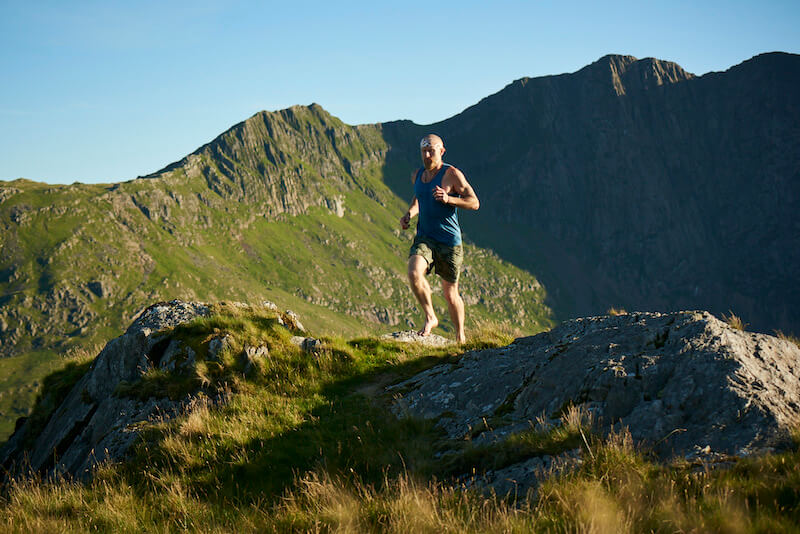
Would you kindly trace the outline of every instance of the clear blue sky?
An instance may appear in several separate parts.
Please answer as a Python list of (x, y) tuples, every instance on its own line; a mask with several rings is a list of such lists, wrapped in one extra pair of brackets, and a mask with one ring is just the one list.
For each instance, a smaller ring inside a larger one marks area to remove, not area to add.
[(726, 69), (760, 53), (777, 50), (800, 54), (800, 0), (615, 2), (473, 1), (362, 2), (254, 1), (48, 1), (0, 0), (0, 181), (22, 177), (53, 183), (122, 181), (149, 174), (177, 160), (254, 113), (316, 102), (351, 125), (408, 118), (424, 125), (452, 116), (516, 79), (575, 71), (610, 52), (675, 61), (695, 75)]

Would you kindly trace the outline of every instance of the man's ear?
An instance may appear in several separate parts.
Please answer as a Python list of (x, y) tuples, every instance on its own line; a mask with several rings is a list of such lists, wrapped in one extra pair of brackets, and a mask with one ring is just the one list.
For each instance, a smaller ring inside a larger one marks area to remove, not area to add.
[(443, 156), (446, 151), (445, 147), (443, 145), (441, 148), (441, 155)]

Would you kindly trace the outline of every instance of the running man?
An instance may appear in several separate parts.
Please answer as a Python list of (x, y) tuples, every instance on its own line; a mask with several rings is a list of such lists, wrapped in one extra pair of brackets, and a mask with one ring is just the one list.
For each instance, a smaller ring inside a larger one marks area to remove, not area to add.
[(400, 220), (402, 229), (408, 229), (412, 218), (419, 214), (416, 236), (409, 253), (408, 276), (412, 291), (422, 307), (425, 315), (424, 327), (417, 333), (425, 337), (439, 324), (431, 302), (431, 288), (425, 276), (433, 271), (439, 275), (452, 322), (456, 329), (456, 338), (459, 343), (465, 343), (464, 318), (464, 304), (458, 290), (458, 280), (463, 257), (461, 232), (455, 208), (474, 210), (479, 209), (479, 200), (462, 172), (441, 160), (445, 150), (442, 138), (430, 133), (420, 140), (421, 157), (424, 167), (412, 173), (411, 180), (414, 186), (414, 197), (407, 211)]

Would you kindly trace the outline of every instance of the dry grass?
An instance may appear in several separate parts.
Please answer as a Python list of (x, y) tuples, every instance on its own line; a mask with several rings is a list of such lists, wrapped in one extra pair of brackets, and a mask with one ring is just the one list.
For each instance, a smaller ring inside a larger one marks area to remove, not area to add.
[(407, 474), (385, 480), (380, 489), (361, 483), (317, 473), (309, 473), (297, 482), (296, 489), (288, 494), (274, 516), (276, 529), (309, 532), (382, 532), (402, 534), (423, 532), (438, 533), (474, 533), (530, 532), (533, 526), (533, 517), (528, 507), (514, 507), (495, 498), (486, 497), (445, 484), (421, 481)]
[[(17, 480), (8, 485), (0, 502), (0, 527), (3, 532), (174, 532), (382, 532), (397, 533), (420, 532), (448, 533), (565, 532), (597, 533), (658, 532), (794, 532), (800, 516), (800, 464), (797, 452), (744, 460), (725, 470), (714, 470), (683, 462), (664, 467), (648, 462), (635, 448), (628, 432), (623, 431), (602, 439), (589, 435), (593, 454), (584, 454), (584, 462), (577, 470), (554, 476), (540, 487), (538, 496), (512, 504), (446, 482), (421, 478), (406, 471), (396, 476), (385, 475), (379, 484), (368, 484), (355, 472), (330, 473), (320, 468), (298, 475), (293, 486), (275, 503), (257, 499), (249, 504), (223, 500), (216, 504), (210, 496), (192, 490), (180, 470), (153, 471), (143, 486), (131, 486), (113, 465), (104, 467), (90, 484), (34, 479)], [(564, 417), (575, 423), (582, 419), (574, 412)]]
[(728, 324), (732, 328), (743, 331), (745, 330), (749, 323), (744, 323), (741, 318), (737, 316), (729, 309), (729, 315), (722, 314), (722, 320)]
[(467, 329), (467, 344), (472, 346), (493, 344), (499, 346), (510, 344), (515, 339), (526, 334), (519, 327), (507, 321), (502, 322), (489, 320), (481, 320)]
[(788, 341), (794, 344), (800, 348), (800, 338), (790, 334), (784, 334), (781, 330), (776, 330), (775, 333), (776, 337), (783, 340)]
[(612, 307), (607, 310), (607, 314), (611, 316), (615, 316), (626, 315), (629, 313), (623, 308), (620, 308)]

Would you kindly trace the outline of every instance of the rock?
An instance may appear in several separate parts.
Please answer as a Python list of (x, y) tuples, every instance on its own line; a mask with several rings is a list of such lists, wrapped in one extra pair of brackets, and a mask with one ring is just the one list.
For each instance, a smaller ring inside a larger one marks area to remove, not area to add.
[(330, 197), (326, 198), (326, 204), (329, 210), (336, 214), (336, 216), (340, 218), (344, 217), (345, 212), (344, 203), (344, 197), (341, 195), (334, 197)]
[(178, 339), (171, 339), (158, 365), (166, 371), (173, 371), (177, 369), (188, 370), (192, 368), (196, 362), (196, 356), (195, 352), (191, 347), (185, 346)]
[[(566, 322), (548, 332), (518, 340), (506, 347), (466, 353), (459, 361), (434, 367), (389, 389), (395, 396), (394, 413), (432, 419), (453, 439), (463, 438), (485, 418), (501, 418), (505, 425), (519, 425), (543, 415), (556, 418), (569, 404), (581, 406), (595, 415), (602, 433), (628, 426), (634, 440), (652, 448), (662, 458), (682, 457), (695, 451), (696, 445), (715, 453), (743, 455), (789, 444), (791, 429), (800, 416), (800, 347), (775, 337), (736, 330), (706, 312), (677, 312), (673, 313), (633, 313), (625, 315), (583, 318)], [(502, 436), (502, 426), (497, 422), (493, 432)]]
[(298, 315), (294, 312), (288, 309), (285, 313), (286, 317), (289, 321), (287, 322), (289, 327), (304, 333), (307, 331), (300, 321)]
[(253, 370), (262, 364), (263, 360), (269, 357), (269, 352), (268, 347), (262, 345), (257, 347), (250, 346), (246, 346), (242, 352), (243, 374), (247, 376), (251, 374)]
[(176, 360), (181, 353), (181, 342), (176, 339), (172, 339), (164, 352), (160, 362), (159, 361), (159, 366), (163, 369), (170, 371), (174, 370), (177, 362)]
[(322, 349), (322, 344), (320, 340), (311, 337), (293, 336), (290, 340), (293, 344), (297, 345), (302, 351), (309, 353), (317, 353)]
[(105, 298), (111, 296), (109, 285), (105, 282), (100, 280), (101, 281), (92, 281), (87, 284), (88, 289), (98, 297), (101, 298)]
[(502, 498), (510, 497), (519, 498), (525, 497), (528, 490), (537, 488), (540, 483), (550, 477), (578, 468), (583, 461), (580, 449), (574, 449), (555, 456), (547, 455), (533, 457), (500, 469), (488, 471), (484, 473), (461, 477), (461, 482), (468, 488), (476, 488), (488, 495), (494, 494)]
[[(0, 464), (10, 473), (22, 468), (24, 460), (32, 471), (70, 475), (79, 479), (89, 479), (94, 467), (106, 460), (118, 460), (124, 457), (138, 436), (135, 424), (155, 418), (168, 419), (183, 412), (191, 397), (177, 401), (151, 398), (144, 401), (114, 396), (116, 389), (124, 381), (130, 383), (138, 381), (147, 370), (164, 362), (175, 362), (172, 356), (165, 358), (169, 350), (176, 355), (180, 350), (174, 341), (160, 333), (178, 325), (209, 313), (208, 307), (203, 304), (174, 300), (153, 305), (144, 310), (123, 335), (109, 342), (96, 358), (88, 372), (78, 381), (35, 440), (31, 450), (23, 450), (23, 442), (29, 426), (27, 421), (0, 450)], [(187, 361), (193, 360), (193, 353), (187, 355)]]
[(423, 336), (412, 330), (408, 331), (404, 331), (385, 334), (381, 336), (381, 339), (400, 342), (411, 343), (418, 343), (429, 346), (445, 346), (454, 342), (436, 334), (430, 334), (426, 336)]
[(278, 311), (278, 309), (277, 305), (270, 301), (263, 301), (261, 305), (263, 308), (273, 311)]
[(222, 337), (214, 338), (208, 342), (208, 359), (212, 361), (220, 361), (219, 353), (229, 348), (231, 344), (231, 340), (230, 336), (226, 335)]

